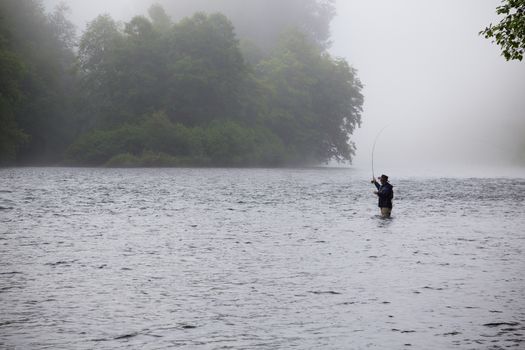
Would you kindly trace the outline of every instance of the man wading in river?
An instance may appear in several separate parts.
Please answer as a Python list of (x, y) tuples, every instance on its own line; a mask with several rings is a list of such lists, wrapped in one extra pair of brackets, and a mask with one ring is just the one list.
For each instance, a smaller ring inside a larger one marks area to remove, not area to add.
[(371, 182), (375, 185), (378, 190), (374, 192), (378, 197), (378, 205), (380, 209), (382, 217), (387, 218), (391, 217), (392, 205), (392, 200), (394, 195), (393, 192), (393, 187), (388, 181), (388, 176), (382, 174), (380, 178), (379, 178), (381, 185), (374, 178)]

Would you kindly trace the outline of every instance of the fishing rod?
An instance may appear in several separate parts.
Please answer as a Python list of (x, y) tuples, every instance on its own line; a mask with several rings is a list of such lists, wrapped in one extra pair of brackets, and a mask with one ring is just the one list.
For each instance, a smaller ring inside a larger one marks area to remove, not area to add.
[(372, 176), (375, 181), (374, 163), (374, 155), (376, 144), (379, 138), (379, 137), (383, 132), (389, 125), (386, 125), (379, 131), (375, 138), (372, 149), (371, 161), (372, 169)]

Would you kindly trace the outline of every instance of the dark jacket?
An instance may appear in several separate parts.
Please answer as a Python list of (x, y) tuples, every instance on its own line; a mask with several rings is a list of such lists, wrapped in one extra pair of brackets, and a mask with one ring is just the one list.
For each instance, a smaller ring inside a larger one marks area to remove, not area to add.
[(378, 206), (382, 208), (392, 208), (392, 200), (394, 196), (393, 190), (393, 186), (389, 183), (388, 182), (382, 185), (381, 185), (377, 182), (373, 182), (376, 187), (378, 191)]

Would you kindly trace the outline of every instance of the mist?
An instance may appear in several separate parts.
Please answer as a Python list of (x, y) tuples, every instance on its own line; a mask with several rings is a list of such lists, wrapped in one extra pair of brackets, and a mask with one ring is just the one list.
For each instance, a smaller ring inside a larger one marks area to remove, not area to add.
[[(282, 1), (278, 0), (253, 0), (249, 1), (229, 0), (132, 0), (128, 1), (122, 0), (113, 1), (109, 4), (99, 0), (93, 1), (88, 4), (80, 0), (45, 0), (46, 8), (51, 9), (59, 3), (64, 2), (72, 9), (72, 19), (80, 28), (84, 28), (87, 23), (99, 14), (107, 13), (117, 20), (128, 21), (135, 15), (146, 14), (149, 7), (154, 4), (160, 4), (175, 22), (185, 17), (191, 16), (197, 12), (214, 13), (219, 12), (224, 14), (234, 23), (236, 31), (240, 38), (254, 41), (263, 49), (270, 49), (272, 44), (276, 41), (284, 28), (299, 27), (305, 32), (314, 31), (321, 41), (329, 38), (329, 23), (324, 22), (323, 16), (331, 17), (331, 6), (332, 0), (317, 1), (320, 5), (316, 16), (309, 13), (308, 9), (317, 6), (315, 1), (295, 0)], [(308, 21), (304, 21), (305, 17), (309, 17)]]
[[(442, 1), (438, 2), (409, 0), (399, 2), (383, 1), (339, 1), (335, 2), (337, 14), (331, 24), (330, 51), (333, 55), (345, 58), (357, 70), (364, 87), (365, 102), (361, 128), (356, 130), (352, 138), (358, 149), (352, 165), (362, 168), (370, 167), (372, 144), (379, 131), (387, 127), (377, 142), (375, 157), (376, 167), (385, 172), (398, 169), (423, 169), (429, 172), (451, 168), (505, 167), (523, 164), (525, 120), (524, 116), (525, 66), (522, 62), (504, 60), (497, 46), (477, 33), (487, 25), (499, 21), (494, 9), (501, 3), (495, 0)], [(248, 2), (199, 0), (195, 1), (92, 1), (88, 4), (80, 0), (65, 1), (71, 8), (72, 19), (81, 29), (98, 14), (108, 13), (119, 21), (127, 21), (137, 14), (144, 14), (152, 3), (157, 2), (164, 6), (174, 21), (198, 11), (225, 13), (244, 35), (265, 42), (263, 37), (276, 35), (272, 30), (281, 19), (276, 18), (274, 23), (266, 21), (268, 14), (277, 13), (281, 2), (251, 2), (258, 8), (249, 8)], [(51, 8), (60, 1), (46, 0), (46, 7)]]
[(507, 62), (500, 54), (499, 47), (477, 34), (489, 24), (498, 22), (495, 10), (500, 1), (404, 1), (398, 2), (338, 1), (338, 15), (333, 24), (333, 53), (345, 57), (357, 68), (364, 87), (365, 102), (362, 128), (357, 130), (354, 139), (359, 147), (355, 161), (356, 166), (369, 166), (373, 141), (377, 134), (383, 127), (388, 126), (378, 140), (376, 148), (376, 167), (391, 169), (401, 167), (422, 168), (437, 172), (444, 167), (482, 167), (496, 165), (512, 166), (518, 162), (523, 146), (525, 100), (523, 96), (525, 89), (525, 65), (521, 62)]
[[(0, 255), (3, 259), (0, 271), (0, 347), (8, 349), (217, 349), (392, 349), (432, 349), (513, 348), (525, 343), (525, 137), (525, 62), (505, 61), (500, 47), (478, 34), (499, 19), (495, 13), (501, 0), (377, 0), (0, 0)], [(520, 59), (522, 46), (513, 57)]]

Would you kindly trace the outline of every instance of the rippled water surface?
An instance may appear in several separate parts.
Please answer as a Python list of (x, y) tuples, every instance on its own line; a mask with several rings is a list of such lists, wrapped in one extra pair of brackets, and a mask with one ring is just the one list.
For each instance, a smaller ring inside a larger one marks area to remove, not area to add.
[(367, 175), (348, 169), (93, 169), (29, 168), (0, 170), (0, 349), (292, 349), (480, 349), (525, 348), (525, 178), (398, 178), (391, 173), (396, 195), (392, 220), (377, 218), (377, 207)]

